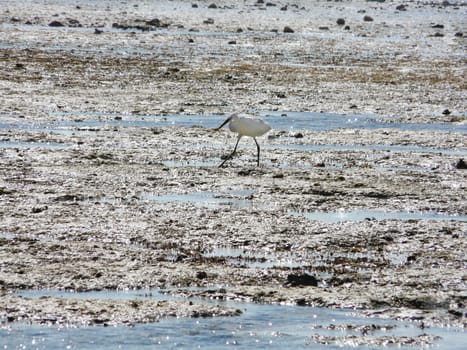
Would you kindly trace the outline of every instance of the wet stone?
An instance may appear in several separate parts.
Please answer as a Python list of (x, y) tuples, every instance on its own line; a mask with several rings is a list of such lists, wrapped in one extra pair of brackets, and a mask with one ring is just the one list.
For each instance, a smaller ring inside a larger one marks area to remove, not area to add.
[(318, 281), (315, 277), (305, 273), (303, 274), (291, 274), (287, 276), (287, 281), (283, 284), (286, 286), (294, 287), (303, 286), (318, 286)]
[(456, 164), (456, 166), (455, 164), (456, 169), (467, 169), (467, 162), (463, 159), (459, 159)]
[(54, 20), (55, 21), (50, 22), (49, 25), (51, 27), (63, 27), (65, 26), (62, 22)]
[(205, 279), (209, 276), (208, 275), (205, 271), (200, 271), (196, 273), (196, 278), (199, 279)]

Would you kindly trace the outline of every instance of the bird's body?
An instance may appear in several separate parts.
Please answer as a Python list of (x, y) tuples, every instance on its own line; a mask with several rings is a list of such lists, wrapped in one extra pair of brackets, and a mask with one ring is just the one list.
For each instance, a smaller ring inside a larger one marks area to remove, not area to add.
[(271, 129), (270, 125), (260, 119), (255, 119), (235, 116), (230, 119), (229, 128), (231, 131), (239, 134), (239, 136), (245, 136), (256, 137), (261, 136), (267, 132)]
[(240, 139), (244, 136), (248, 136), (253, 138), (257, 146), (257, 163), (259, 167), (260, 149), (258, 142), (257, 143), (256, 137), (261, 136), (271, 130), (271, 126), (262, 120), (244, 117), (240, 117), (236, 114), (233, 114), (222, 123), (216, 130), (221, 129), (225, 124), (229, 123), (229, 129), (233, 132), (238, 133), (238, 137), (233, 151), (220, 165), (221, 168), (226, 161), (232, 157), (235, 153)]

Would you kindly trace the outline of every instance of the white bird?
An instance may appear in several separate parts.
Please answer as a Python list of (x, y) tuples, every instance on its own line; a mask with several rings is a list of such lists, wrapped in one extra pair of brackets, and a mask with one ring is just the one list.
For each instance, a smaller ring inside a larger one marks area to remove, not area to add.
[(260, 151), (260, 147), (255, 137), (261, 136), (271, 130), (271, 126), (262, 120), (244, 117), (240, 117), (236, 114), (232, 114), (217, 128), (214, 130), (218, 130), (228, 123), (229, 123), (229, 129), (233, 132), (238, 133), (238, 137), (233, 151), (230, 155), (226, 157), (219, 167), (222, 167), (226, 161), (230, 159), (235, 153), (239, 142), (242, 136), (249, 136), (253, 138), (256, 144), (257, 148), (257, 164), (259, 167)]

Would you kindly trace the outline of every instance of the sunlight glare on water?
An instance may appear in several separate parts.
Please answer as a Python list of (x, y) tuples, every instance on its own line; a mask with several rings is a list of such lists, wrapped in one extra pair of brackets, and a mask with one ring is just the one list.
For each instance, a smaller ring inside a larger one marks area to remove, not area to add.
[[(320, 343), (320, 339), (333, 339), (335, 346), (349, 346), (358, 340), (364, 330), (369, 330), (367, 342), (373, 345), (371, 349), (381, 349), (385, 348), (382, 344), (385, 339), (402, 342), (397, 347), (401, 349), (413, 349), (413, 345), (405, 348), (403, 341), (407, 337), (413, 337), (416, 341), (421, 335), (425, 335), (433, 345), (445, 349), (458, 349), (466, 334), (461, 330), (428, 327), (422, 330), (417, 323), (360, 317), (353, 314), (351, 310), (344, 310), (278, 305), (231, 302), (221, 302), (227, 306), (234, 307), (242, 310), (242, 315), (235, 317), (191, 318), (171, 318), (163, 319), (156, 323), (138, 324), (133, 327), (107, 327), (99, 326), (74, 328), (68, 327), (27, 325), (19, 323), (2, 323), (0, 330), (0, 344), (6, 349), (28, 349), (30, 344), (39, 349), (114, 349), (119, 348), (131, 350), (136, 349), (191, 349), (195, 348), (210, 349), (247, 349), (327, 349), (335, 347)], [(136, 299), (141, 298), (178, 299), (174, 296), (164, 295), (152, 290), (143, 291), (70, 293), (49, 291), (35, 291), (19, 293), (24, 297), (39, 297), (45, 295), (68, 298), (119, 298)], [(220, 302), (204, 300), (208, 303)]]

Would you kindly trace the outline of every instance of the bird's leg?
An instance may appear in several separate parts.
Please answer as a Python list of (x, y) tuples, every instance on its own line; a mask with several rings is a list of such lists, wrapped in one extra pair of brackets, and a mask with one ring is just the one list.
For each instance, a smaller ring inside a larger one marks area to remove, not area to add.
[(222, 167), (226, 161), (232, 158), (232, 157), (236, 152), (237, 147), (241, 137), (241, 135), (239, 135), (236, 142), (234, 149), (230, 155), (225, 158), (223, 162), (218, 166), (221, 167)]
[(259, 166), (260, 154), (260, 147), (255, 137), (253, 137), (254, 140), (256, 144), (257, 148), (257, 166)]

